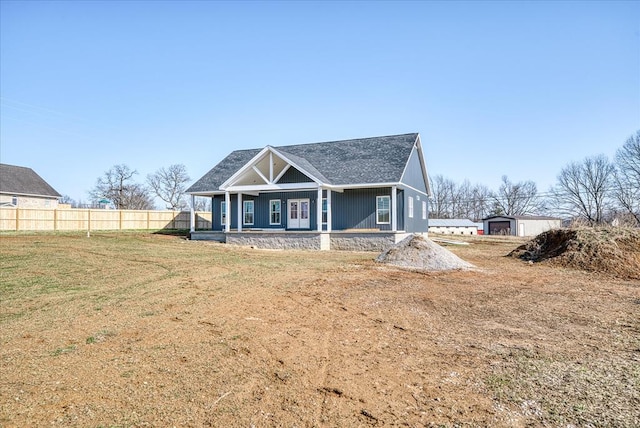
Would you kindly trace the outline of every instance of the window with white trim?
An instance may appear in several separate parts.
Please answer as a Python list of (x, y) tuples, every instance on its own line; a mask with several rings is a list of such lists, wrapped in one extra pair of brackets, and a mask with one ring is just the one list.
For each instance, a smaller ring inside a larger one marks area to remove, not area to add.
[(253, 225), (254, 223), (254, 201), (252, 200), (246, 200), (248, 201), (243, 201), (243, 224), (246, 225)]
[(220, 217), (221, 221), (221, 225), (226, 225), (226, 201), (222, 201), (221, 204), (221, 212)]
[(390, 196), (376, 196), (376, 224), (390, 224)]
[(281, 223), (281, 200), (270, 200), (270, 224), (273, 225), (280, 225)]
[(422, 219), (425, 220), (427, 219), (427, 203), (426, 201), (422, 201)]
[(414, 216), (414, 202), (413, 197), (409, 196), (408, 199), (408, 216), (409, 218), (413, 218)]

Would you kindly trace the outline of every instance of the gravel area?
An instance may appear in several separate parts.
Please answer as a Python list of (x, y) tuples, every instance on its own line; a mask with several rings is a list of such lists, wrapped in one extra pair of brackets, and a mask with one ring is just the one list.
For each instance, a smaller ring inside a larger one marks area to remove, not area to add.
[(377, 262), (384, 263), (399, 267), (421, 271), (434, 271), (470, 269), (475, 266), (463, 260), (445, 248), (427, 238), (420, 235), (411, 235), (394, 246), (383, 252), (376, 258)]

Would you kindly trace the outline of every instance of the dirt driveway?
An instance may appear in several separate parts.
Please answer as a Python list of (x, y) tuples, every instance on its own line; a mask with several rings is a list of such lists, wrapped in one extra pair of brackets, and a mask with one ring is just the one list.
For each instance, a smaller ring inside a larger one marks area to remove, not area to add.
[(606, 426), (627, 427), (640, 426), (640, 283), (502, 257), (522, 241), (475, 239), (471, 245), (446, 247), (476, 266), (478, 270), (423, 274), (394, 269), (372, 262), (377, 254), (260, 250), (189, 241), (177, 237), (142, 234), (94, 234), (90, 239), (80, 235), (1, 235), (0, 320), (0, 427), (27, 426), (299, 426), (443, 426), (514, 427), (537, 426)]

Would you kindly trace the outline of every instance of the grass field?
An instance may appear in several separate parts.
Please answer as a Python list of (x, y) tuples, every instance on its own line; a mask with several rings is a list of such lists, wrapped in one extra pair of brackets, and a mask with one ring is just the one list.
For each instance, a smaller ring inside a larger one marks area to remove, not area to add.
[(504, 256), (523, 241), (475, 238), (469, 246), (446, 247), (476, 266), (476, 270), (425, 274), (399, 270), (374, 263), (375, 253), (279, 251), (242, 248), (145, 233), (95, 233), (89, 238), (82, 234), (0, 234), (0, 426), (79, 426), (102, 427), (157, 426), (487, 426), (508, 427), (553, 426), (640, 427), (640, 282), (540, 264), (533, 265)]

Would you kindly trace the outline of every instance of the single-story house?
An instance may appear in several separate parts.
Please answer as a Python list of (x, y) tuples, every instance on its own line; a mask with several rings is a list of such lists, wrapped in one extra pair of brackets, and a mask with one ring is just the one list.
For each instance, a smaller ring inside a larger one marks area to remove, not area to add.
[(471, 235), (478, 235), (478, 228), (477, 224), (468, 219), (439, 219), (429, 218), (429, 233), (444, 234)]
[(560, 218), (544, 216), (496, 216), (487, 217), (483, 219), (485, 234), (492, 235), (532, 236), (534, 236), (551, 229), (562, 227), (562, 221)]
[(24, 208), (57, 208), (59, 199), (61, 195), (34, 171), (30, 168), (5, 164), (0, 164), (0, 206), (4, 206)]
[(233, 244), (250, 245), (265, 248), (289, 248), (365, 250), (380, 250), (392, 245), (412, 233), (426, 234), (428, 230), (428, 199), (430, 192), (426, 165), (419, 133), (316, 143), (259, 148), (232, 152), (190, 187), (186, 192), (192, 196), (192, 207), (196, 196), (211, 198), (212, 214), (212, 229), (208, 231), (194, 231), (195, 219), (192, 208), (191, 239), (212, 239)]

